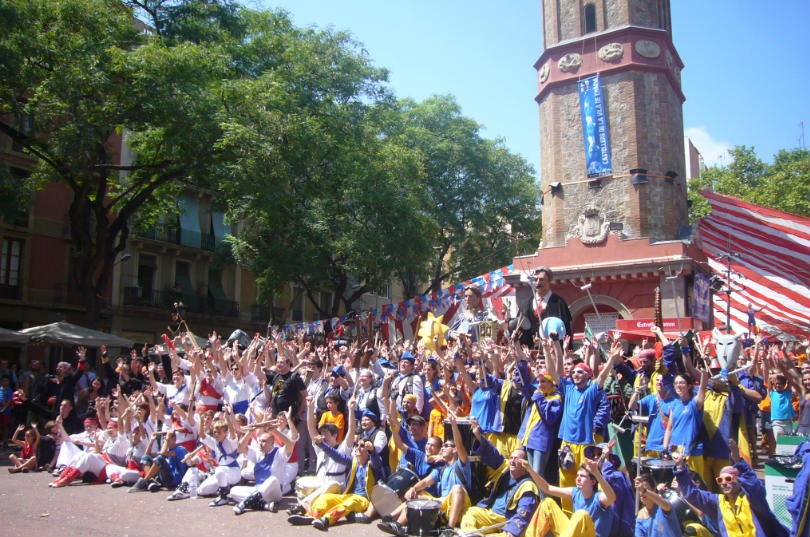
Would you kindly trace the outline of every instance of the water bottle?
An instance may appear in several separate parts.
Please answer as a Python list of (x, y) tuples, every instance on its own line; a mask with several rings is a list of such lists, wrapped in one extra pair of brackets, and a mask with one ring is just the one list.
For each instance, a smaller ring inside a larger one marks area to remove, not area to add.
[(191, 479), (190, 484), (189, 491), (191, 499), (195, 499), (198, 498), (199, 471), (195, 466), (192, 470), (190, 478)]

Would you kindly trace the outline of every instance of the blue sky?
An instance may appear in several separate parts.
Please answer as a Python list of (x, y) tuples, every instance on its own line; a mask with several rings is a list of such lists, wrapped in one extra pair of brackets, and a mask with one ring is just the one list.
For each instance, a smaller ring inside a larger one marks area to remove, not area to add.
[[(539, 171), (539, 134), (536, 74), (533, 65), (542, 52), (540, 0), (509, 0), (502, 2), (479, 0), (409, 0), (391, 1), (349, 0), (244, 0), (251, 7), (281, 8), (289, 12), (296, 26), (313, 26), (348, 31), (362, 44), (375, 65), (390, 69), (390, 84), (396, 95), (419, 101), (436, 94), (452, 94), (466, 115), (482, 125), (485, 138), (501, 138), (511, 151), (522, 155)], [(810, 0), (781, 0), (774, 2), (754, 0), (672, 0), (672, 25), (675, 46), (685, 65), (682, 74), (685, 130), (709, 164), (729, 163), (726, 149), (738, 145), (753, 146), (758, 156), (769, 163), (779, 150), (800, 148), (804, 121), (804, 148), (810, 144)]]

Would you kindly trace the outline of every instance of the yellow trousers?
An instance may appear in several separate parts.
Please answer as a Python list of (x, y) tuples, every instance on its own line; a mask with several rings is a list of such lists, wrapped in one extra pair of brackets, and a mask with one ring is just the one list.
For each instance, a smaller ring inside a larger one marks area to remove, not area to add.
[(472, 506), (465, 511), (462, 517), (460, 527), (463, 533), (467, 533), (496, 524), (506, 522), (505, 517), (494, 512), (488, 509), (476, 506)]
[(329, 519), (329, 524), (332, 525), (351, 512), (358, 513), (364, 513), (368, 508), (369, 504), (369, 500), (362, 496), (354, 494), (346, 494), (324, 493), (313, 501), (308, 513), (311, 517), (318, 518), (325, 517)]
[(556, 537), (595, 537), (595, 530), (594, 523), (587, 511), (577, 510), (569, 517), (552, 498), (547, 497), (540, 504), (526, 530), (526, 537), (544, 537), (550, 532)]

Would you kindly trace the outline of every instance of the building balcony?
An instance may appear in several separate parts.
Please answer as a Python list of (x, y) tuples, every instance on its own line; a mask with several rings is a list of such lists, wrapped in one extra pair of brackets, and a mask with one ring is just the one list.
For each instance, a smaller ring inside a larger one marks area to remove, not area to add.
[(202, 295), (178, 292), (173, 290), (161, 291), (145, 291), (137, 287), (125, 287), (123, 295), (123, 305), (149, 308), (167, 311), (176, 302), (182, 302), (187, 313), (194, 313), (204, 315), (217, 315), (229, 317), (238, 317), (240, 312), (239, 303), (235, 301), (223, 299), (216, 299)]
[(161, 226), (156, 226), (147, 230), (140, 230), (133, 233), (135, 237), (161, 242), (169, 243), (191, 248), (201, 249), (209, 251), (214, 251), (216, 241), (214, 235), (193, 231), (180, 229), (166, 225)]

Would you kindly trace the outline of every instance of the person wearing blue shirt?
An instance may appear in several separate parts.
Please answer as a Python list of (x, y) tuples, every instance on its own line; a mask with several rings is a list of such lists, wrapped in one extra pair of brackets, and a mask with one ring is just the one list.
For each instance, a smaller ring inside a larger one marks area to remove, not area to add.
[[(441, 510), (447, 517), (447, 525), (452, 528), (457, 526), (460, 521), (462, 512), (472, 504), (467, 491), (472, 485), (472, 475), (471, 466), (467, 452), (464, 447), (456, 416), (450, 412), (449, 418), (453, 432), (453, 441), (446, 441), (442, 444), (441, 455), (446, 464), (442, 467), (435, 467), (428, 476), (420, 480), (405, 492), (405, 501), (420, 498), (434, 499), (434, 496), (426, 492), (433, 485), (438, 485), (438, 494), (441, 505)], [(395, 521), (384, 521), (378, 524), (378, 528), (387, 533), (401, 537), (407, 536), (407, 511), (404, 504), (390, 515)]]
[(638, 409), (639, 415), (648, 417), (645, 451), (647, 456), (658, 457), (663, 453), (663, 442), (666, 428), (665, 421), (669, 413), (669, 405), (675, 400), (670, 390), (671, 385), (663, 384), (663, 377), (659, 377), (656, 382), (656, 392), (645, 396), (638, 400), (639, 395), (643, 392), (635, 390), (628, 406), (631, 411)]
[(467, 534), (486, 527), (502, 524), (501, 535), (519, 537), (523, 535), (537, 507), (539, 500), (537, 488), (525, 469), (528, 464), (525, 451), (521, 449), (514, 450), (507, 461), (496, 448), (483, 434), (477, 421), (472, 420), (472, 431), (475, 438), (473, 445), (473, 453), (481, 458), (483, 464), (496, 471), (491, 490), (488, 496), (464, 511), (461, 521), (461, 531)]
[(634, 537), (680, 537), (682, 534), (680, 522), (669, 502), (656, 492), (656, 486), (650, 474), (642, 474), (635, 479), (635, 485), (639, 495), (639, 500), (642, 505), (636, 519)]
[(774, 440), (777, 441), (780, 435), (792, 434), (793, 428), (793, 419), (797, 416), (792, 405), (792, 391), (786, 376), (780, 373), (775, 376), (771, 386), (770, 394), (771, 406), (771, 417)]
[(566, 498), (572, 502), (574, 513), (569, 517), (552, 497), (546, 497), (540, 504), (527, 530), (527, 535), (534, 537), (541, 537), (551, 533), (558, 537), (575, 537), (594, 535), (598, 537), (609, 537), (615, 521), (615, 514), (610, 508), (616, 500), (616, 494), (599, 469), (596, 461), (586, 460), (577, 470), (575, 487), (557, 487), (549, 484), (527, 464), (524, 465), (540, 491), (547, 496), (551, 496), (562, 499)]
[[(610, 357), (596, 379), (593, 381), (593, 371), (586, 363), (579, 363), (574, 366), (570, 380), (560, 376), (562, 352), (558, 342), (547, 343), (544, 339), (544, 348), (552, 347), (548, 361), (550, 374), (558, 386), (563, 397), (563, 409), (562, 420), (558, 436), (562, 440), (561, 453), (567, 453), (572, 463), (567, 467), (561, 464), (560, 469), (560, 487), (569, 488), (575, 485), (577, 469), (585, 461), (584, 452), (585, 448), (594, 443), (594, 421), (601, 399), (606, 396), (602, 388), (613, 366), (622, 356), (622, 345), (617, 340), (612, 347)], [(566, 512), (571, 512), (571, 504), (568, 496), (563, 496), (563, 507)]]
[(681, 446), (683, 455), (688, 457), (688, 464), (691, 469), (702, 475), (704, 471), (703, 458), (703, 446), (700, 435), (703, 424), (703, 408), (708, 382), (708, 371), (700, 370), (700, 382), (697, 394), (693, 395), (693, 388), (690, 377), (686, 375), (676, 375), (674, 383), (676, 396), (669, 408), (667, 426), (663, 443), (664, 452), (669, 452), (673, 446)]

